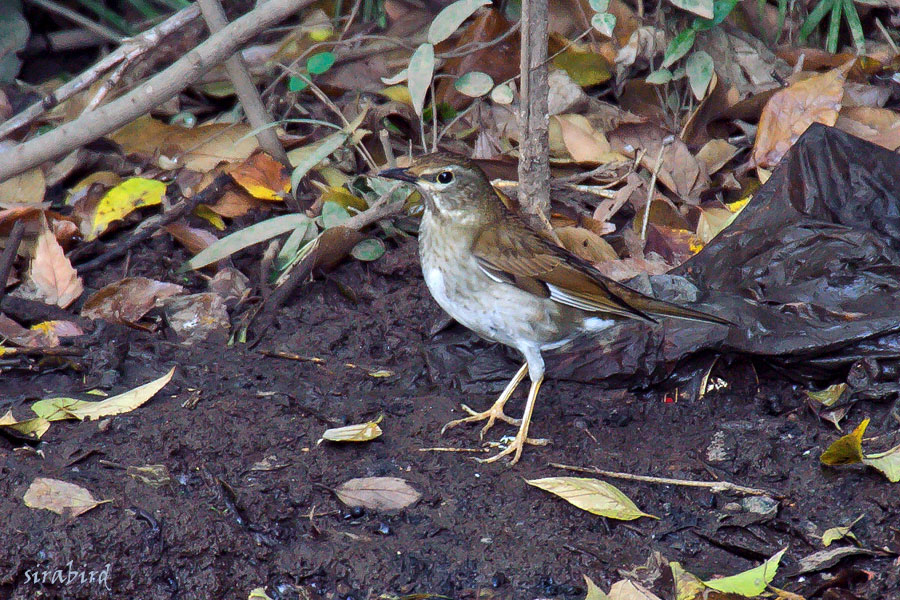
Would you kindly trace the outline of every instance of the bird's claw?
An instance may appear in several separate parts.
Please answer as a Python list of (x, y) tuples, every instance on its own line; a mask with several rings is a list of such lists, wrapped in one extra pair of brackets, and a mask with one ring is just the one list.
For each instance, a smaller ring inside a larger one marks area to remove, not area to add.
[(497, 461), (505, 456), (514, 453), (513, 457), (509, 462), (510, 466), (516, 464), (519, 460), (523, 451), (525, 444), (543, 446), (548, 444), (549, 440), (541, 438), (529, 438), (522, 436), (520, 431), (504, 450), (493, 456), (486, 459), (474, 459), (481, 463), (492, 463)]
[(493, 427), (494, 423), (498, 420), (517, 426), (521, 425), (521, 420), (510, 417), (504, 413), (502, 404), (495, 403), (491, 408), (485, 411), (481, 412), (476, 411), (462, 403), (461, 408), (471, 416), (464, 418), (451, 421), (444, 425), (441, 431), (441, 436), (449, 429), (461, 424), (477, 422), (487, 420), (487, 422), (481, 430), (480, 436), (483, 440), (484, 435)]

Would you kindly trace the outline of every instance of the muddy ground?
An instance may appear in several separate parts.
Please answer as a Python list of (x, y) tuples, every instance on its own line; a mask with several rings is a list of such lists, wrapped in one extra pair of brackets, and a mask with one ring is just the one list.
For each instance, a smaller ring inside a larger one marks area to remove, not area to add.
[[(478, 448), (477, 428), (460, 427), (440, 436), (442, 424), (461, 415), (458, 404), (487, 407), (517, 367), (507, 352), (455, 327), (431, 337), (429, 330), (442, 314), (422, 283), (413, 240), (394, 248), (374, 264), (349, 263), (298, 291), (257, 347), (226, 347), (220, 338), (183, 346), (162, 327), (156, 333), (106, 326), (71, 364), (33, 361), (2, 373), (0, 408), (20, 411), (35, 398), (77, 394), (102, 384), (115, 394), (159, 377), (175, 365), (175, 378), (160, 394), (135, 412), (95, 422), (57, 422), (38, 445), (2, 435), (0, 445), (0, 598), (246, 599), (251, 589), (264, 585), (273, 599), (324, 598), (363, 600), (383, 595), (438, 594), (451, 598), (584, 598), (584, 573), (606, 590), (627, 571), (663, 598), (674, 598), (669, 568), (653, 569), (656, 552), (703, 578), (739, 572), (788, 547), (774, 584), (812, 598), (900, 599), (900, 519), (898, 489), (877, 472), (855, 467), (830, 469), (819, 466), (818, 455), (838, 434), (809, 410), (801, 389), (746, 360), (720, 361), (714, 374), (730, 384), (698, 401), (666, 402), (663, 389), (643, 394), (550, 380), (542, 388), (532, 432), (554, 442), (545, 448), (528, 448), (519, 465), (479, 465), (466, 453), (420, 451), (433, 446)], [(678, 486), (610, 480), (656, 519), (618, 522), (591, 515), (525, 483), (524, 479), (571, 474), (549, 466), (550, 461), (624, 472), (696, 480), (719, 479), (768, 490), (781, 497), (775, 513), (770, 499), (744, 500), (739, 495)], [(419, 502), (396, 515), (349, 509), (329, 491), (348, 479), (369, 476), (401, 476), (423, 494)], [(35, 477), (52, 477), (79, 484), (108, 502), (74, 519), (25, 507), (22, 496)], [(162, 236), (130, 257), (86, 278), (88, 292), (129, 274), (177, 281), (171, 270), (187, 257)], [(818, 572), (799, 575), (800, 559), (823, 549), (820, 536), (826, 529), (846, 524), (865, 514), (853, 530), (863, 546), (883, 554), (848, 557)], [(898, 442), (889, 404), (862, 400), (844, 421), (852, 426), (871, 415), (869, 432), (884, 449)], [(315, 444), (326, 428), (381, 416), (384, 435), (371, 443), (354, 445)], [(68, 566), (100, 572), (109, 563), (108, 584), (35, 584), (35, 574)], [(447, 372), (434, 357), (450, 338), (472, 355), (468, 368)], [(128, 475), (126, 466), (165, 464), (173, 481), (157, 488)], [(262, 352), (282, 351), (325, 360), (321, 363), (272, 358)], [(255, 273), (259, 252), (251, 251), (236, 265)], [(492, 440), (514, 429), (501, 423), (488, 435)], [(492, 381), (471, 383), (472, 373), (491, 373)], [(372, 378), (365, 369), (393, 371), (390, 377)], [(524, 388), (517, 393), (512, 411), (521, 410)], [(195, 276), (188, 285), (203, 291), (203, 281)]]

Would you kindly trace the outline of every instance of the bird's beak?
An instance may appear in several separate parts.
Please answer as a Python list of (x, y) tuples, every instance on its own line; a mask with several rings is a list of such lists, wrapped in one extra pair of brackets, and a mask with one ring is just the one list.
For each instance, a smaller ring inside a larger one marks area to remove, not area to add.
[(393, 179), (410, 183), (417, 183), (417, 178), (404, 168), (393, 168), (379, 172), (377, 176), (386, 178)]

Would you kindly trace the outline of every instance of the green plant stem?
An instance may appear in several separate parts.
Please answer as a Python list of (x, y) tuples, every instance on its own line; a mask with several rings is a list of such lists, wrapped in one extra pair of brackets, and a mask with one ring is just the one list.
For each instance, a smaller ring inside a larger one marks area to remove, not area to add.
[(826, 40), (826, 50), (831, 53), (836, 53), (838, 44), (839, 26), (840, 26), (843, 0), (833, 0), (832, 5), (832, 9), (828, 32)]

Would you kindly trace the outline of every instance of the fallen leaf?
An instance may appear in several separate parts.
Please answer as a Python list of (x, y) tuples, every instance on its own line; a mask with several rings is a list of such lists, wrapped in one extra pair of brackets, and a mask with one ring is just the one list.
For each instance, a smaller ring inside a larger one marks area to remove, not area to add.
[(614, 583), (610, 588), (609, 600), (661, 600), (657, 596), (638, 583), (627, 579), (625, 579)]
[(611, 260), (615, 260), (619, 258), (612, 246), (599, 235), (585, 228), (571, 226), (573, 227), (559, 227), (554, 230), (565, 248), (579, 257), (593, 264), (598, 264)]
[(291, 190), (290, 171), (283, 165), (264, 152), (256, 152), (244, 161), (227, 169), (226, 170), (239, 185), (255, 198), (270, 201), (282, 201)]
[(608, 595), (603, 592), (587, 575), (583, 575), (586, 585), (587, 591), (584, 600), (610, 600)]
[(848, 388), (848, 383), (841, 383), (839, 384), (834, 384), (823, 390), (815, 391), (806, 390), (806, 394), (809, 398), (818, 402), (827, 407), (833, 406), (840, 398)]
[(580, 115), (571, 114), (567, 115), (557, 115), (551, 118), (560, 126), (561, 136), (567, 150), (575, 161), (584, 163), (599, 164), (621, 160), (621, 156), (614, 158), (611, 147), (604, 134), (594, 129), (586, 118)]
[(708, 142), (697, 152), (696, 157), (698, 161), (705, 165), (707, 174), (712, 175), (718, 171), (733, 158), (739, 149), (724, 140), (718, 139), (713, 139)]
[(798, 570), (793, 574), (794, 576), (818, 571), (830, 568), (835, 565), (844, 558), (851, 556), (868, 555), (870, 556), (878, 554), (876, 552), (862, 548), (851, 546), (842, 546), (831, 549), (819, 551), (802, 558), (798, 562)]
[(754, 597), (764, 592), (767, 586), (774, 578), (781, 559), (787, 548), (785, 548), (774, 555), (757, 567), (732, 576), (702, 582), (708, 587), (722, 592), (742, 595), (748, 597)]
[(230, 327), (230, 321), (224, 299), (214, 292), (206, 292), (168, 298), (161, 301), (166, 322), (179, 337), (185, 345), (189, 345), (206, 339), (215, 332), (227, 332)]
[(142, 466), (128, 466), (126, 472), (129, 476), (136, 480), (151, 486), (152, 487), (160, 487), (168, 485), (172, 482), (172, 478), (166, 466), (162, 464), (151, 464)]
[(66, 308), (83, 293), (83, 283), (47, 223), (46, 218), (41, 217), (41, 230), (36, 243), (34, 258), (31, 263), (30, 276), (36, 287), (39, 297), (48, 304)]
[(824, 464), (830, 466), (853, 464), (862, 462), (863, 458), (861, 443), (862, 437), (871, 419), (866, 418), (849, 434), (843, 436), (834, 442), (824, 451), (820, 457), (820, 461)]
[(888, 478), (888, 480), (895, 483), (900, 481), (900, 444), (884, 452), (867, 455), (863, 458), (863, 463), (880, 471)]
[(116, 323), (132, 324), (137, 322), (162, 299), (180, 294), (184, 291), (183, 287), (175, 284), (153, 280), (143, 277), (132, 277), (123, 279), (102, 288), (89, 297), (82, 307), (81, 316), (92, 319), (101, 319)]
[(47, 478), (36, 478), (30, 485), (23, 498), (25, 504), (30, 508), (49, 510), (58, 514), (75, 517), (80, 515), (103, 503), (111, 501), (107, 500), (100, 501), (95, 500), (89, 491), (77, 485), (59, 480)]
[(463, 22), (475, 13), (480, 7), (490, 4), (490, 0), (458, 0), (442, 9), (434, 19), (429, 28), (427, 40), (433, 45), (436, 45), (453, 35)]
[(122, 219), (139, 208), (150, 206), (160, 205), (166, 191), (166, 184), (157, 180), (141, 178), (130, 178), (113, 187), (101, 196), (86, 196), (75, 203), (75, 214), (81, 219), (80, 230), (86, 241), (94, 240), (108, 230), (113, 223)]
[(697, 600), (704, 599), (704, 595), (708, 593), (708, 589), (699, 578), (687, 571), (677, 562), (669, 562), (675, 586), (675, 600)]
[(192, 227), (183, 221), (179, 221), (166, 225), (163, 229), (171, 235), (191, 253), (196, 254), (205, 249), (218, 240), (215, 235), (208, 230)]
[(879, 145), (893, 151), (900, 148), (900, 114), (895, 110), (862, 106), (862, 107), (843, 107), (834, 126), (851, 134)]
[(46, 185), (44, 174), (41, 168), (35, 167), (19, 175), (7, 179), (0, 184), (0, 208), (21, 208), (25, 205), (38, 205), (43, 201)]
[(697, 229), (697, 235), (703, 244), (707, 244), (717, 235), (732, 223), (739, 213), (733, 213), (727, 209), (719, 208), (701, 209)]
[(372, 440), (382, 435), (382, 431), (379, 425), (382, 419), (380, 416), (377, 420), (364, 423), (329, 429), (323, 433), (322, 438), (319, 442), (323, 440), (338, 442), (363, 442)]
[(123, 393), (98, 402), (92, 402), (63, 397), (40, 400), (32, 405), (32, 409), (38, 416), (51, 421), (61, 420), (69, 418), (95, 420), (102, 417), (116, 415), (132, 411), (146, 402), (162, 389), (172, 378), (175, 371), (174, 366), (167, 374), (155, 380)]
[(852, 532), (852, 527), (862, 519), (866, 515), (859, 515), (850, 525), (831, 528), (825, 531), (822, 536), (822, 542), (825, 547), (829, 546), (835, 541), (846, 538), (852, 539), (854, 542), (858, 542), (857, 538)]
[(842, 102), (847, 71), (852, 67), (853, 62), (849, 62), (844, 66), (793, 84), (775, 93), (766, 104), (761, 115), (753, 150), (752, 159), (757, 166), (771, 167), (777, 164), (788, 150), (813, 122), (817, 122), (832, 126), (836, 123)]
[(50, 426), (50, 421), (39, 417), (22, 421), (18, 421), (13, 417), (11, 409), (8, 412), (0, 418), (0, 427), (5, 427), (13, 430), (31, 439), (40, 439)]
[(411, 505), (422, 496), (403, 479), (394, 477), (369, 477), (349, 480), (338, 487), (335, 492), (339, 500), (348, 506), (358, 506), (379, 511), (396, 511)]
[(526, 483), (549, 492), (558, 496), (579, 508), (593, 514), (620, 520), (632, 520), (642, 517), (658, 518), (639, 510), (631, 500), (615, 487), (601, 480), (590, 478), (562, 477), (549, 477), (535, 480), (526, 480)]
[(265, 588), (259, 587), (261, 588), (256, 588), (251, 591), (248, 597), (248, 600), (273, 600), (266, 592)]

